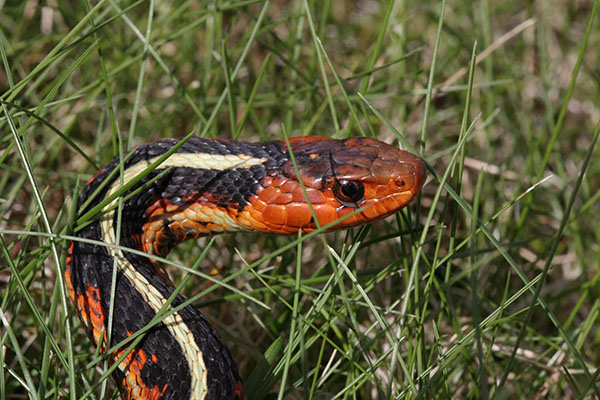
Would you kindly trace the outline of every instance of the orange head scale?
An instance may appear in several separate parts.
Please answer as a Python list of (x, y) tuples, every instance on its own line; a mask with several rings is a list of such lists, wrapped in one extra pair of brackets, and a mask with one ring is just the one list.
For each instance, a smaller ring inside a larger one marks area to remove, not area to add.
[[(289, 156), (278, 171), (270, 171), (262, 182), (262, 187), (250, 201), (250, 213), (258, 225), (254, 224), (253, 229), (273, 233), (294, 233), (299, 230), (310, 231), (318, 228), (309, 205), (309, 200), (320, 226), (329, 224), (361, 209), (357, 213), (340, 221), (331, 230), (342, 229), (386, 217), (400, 210), (417, 196), (426, 178), (425, 165), (419, 157), (390, 145), (371, 138), (352, 138), (344, 140), (334, 140), (322, 137), (302, 137), (290, 139), (290, 145), (298, 171), (298, 175)], [(298, 180), (299, 175), (307, 192), (302, 189)]]

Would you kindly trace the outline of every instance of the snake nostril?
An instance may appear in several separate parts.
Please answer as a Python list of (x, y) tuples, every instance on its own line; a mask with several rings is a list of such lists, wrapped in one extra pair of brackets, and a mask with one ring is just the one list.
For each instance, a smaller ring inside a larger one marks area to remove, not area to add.
[(397, 178), (395, 182), (397, 187), (400, 189), (403, 189), (405, 187), (406, 183), (404, 179), (400, 177), (398, 178)]

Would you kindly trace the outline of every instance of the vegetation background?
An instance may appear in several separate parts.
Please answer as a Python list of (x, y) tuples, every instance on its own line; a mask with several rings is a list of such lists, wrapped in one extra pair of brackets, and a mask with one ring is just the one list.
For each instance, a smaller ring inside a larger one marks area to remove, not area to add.
[[(124, 149), (156, 139), (190, 134), (247, 140), (283, 139), (283, 135), (371, 136), (414, 150), (429, 163), (429, 178), (420, 198), (393, 218), (353, 231), (302, 238), (238, 234), (182, 244), (168, 256), (174, 265), (195, 266), (204, 248), (209, 250), (200, 271), (213, 272), (240, 289), (234, 293), (196, 276), (184, 289), (188, 296), (200, 294), (197, 305), (217, 327), (239, 364), (249, 398), (321, 399), (522, 398), (578, 399), (599, 397), (600, 164), (595, 146), (600, 122), (600, 38), (599, 1), (372, 1), (306, 0), (238, 1), (0, 0), (0, 399), (116, 398), (114, 383), (105, 375), (106, 360), (95, 352), (70, 304), (65, 308), (63, 279), (66, 239), (74, 217), (73, 198), (97, 169)], [(184, 272), (172, 266), (169, 272), (179, 283)]]

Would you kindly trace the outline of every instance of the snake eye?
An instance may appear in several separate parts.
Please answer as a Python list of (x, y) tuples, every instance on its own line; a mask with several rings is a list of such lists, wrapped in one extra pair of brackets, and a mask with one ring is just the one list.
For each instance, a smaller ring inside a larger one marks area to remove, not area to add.
[(333, 192), (337, 200), (341, 203), (345, 205), (349, 205), (354, 206), (358, 203), (363, 199), (365, 190), (362, 182), (356, 181), (349, 181), (343, 180), (341, 181), (335, 181), (333, 188)]

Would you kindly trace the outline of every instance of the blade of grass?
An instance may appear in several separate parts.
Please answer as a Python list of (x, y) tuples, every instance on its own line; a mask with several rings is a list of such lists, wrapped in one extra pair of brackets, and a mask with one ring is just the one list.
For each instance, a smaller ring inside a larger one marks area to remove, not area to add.
[[(599, 124), (591, 140), (584, 160), (564, 211), (558, 231), (557, 231), (551, 244), (549, 253), (546, 257), (546, 261), (540, 277), (540, 281), (533, 294), (533, 297), (524, 322), (514, 344), (512, 353), (503, 375), (499, 383), (500, 387), (504, 385), (515, 361), (516, 354), (525, 335), (526, 329), (531, 321), (534, 309), (541, 298), (541, 291), (546, 280), (551, 265), (559, 245), (565, 233), (568, 222), (581, 185), (600, 133), (600, 124)], [(579, 353), (575, 351), (574, 355), (576, 359), (583, 367), (587, 378), (589, 379), (596, 396), (600, 397), (600, 391), (585, 366), (585, 362)], [(576, 348), (573, 343), (569, 343), (571, 349), (573, 352), (572, 346)]]

